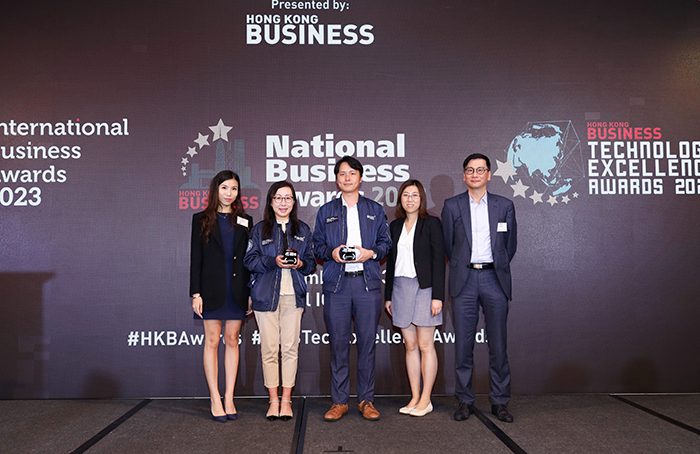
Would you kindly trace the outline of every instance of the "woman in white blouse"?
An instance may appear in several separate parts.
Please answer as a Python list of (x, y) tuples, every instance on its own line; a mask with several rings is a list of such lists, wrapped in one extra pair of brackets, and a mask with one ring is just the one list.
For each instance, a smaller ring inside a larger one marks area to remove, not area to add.
[[(403, 183), (399, 191), (400, 203), (396, 208), (396, 218), (390, 225), (390, 229), (393, 245), (387, 261), (385, 295), (385, 308), (393, 320), (394, 325), (402, 330), (406, 352), (406, 365), (412, 396), (408, 404), (400, 409), (400, 413), (415, 416), (424, 416), (432, 411), (431, 394), (438, 368), (437, 356), (433, 341), (435, 327), (442, 324), (442, 309), (444, 297), (445, 267), (444, 242), (441, 223), (438, 217), (428, 215), (426, 195), (423, 185), (417, 180), (409, 180)], [(424, 386), (421, 391), (421, 377)]]

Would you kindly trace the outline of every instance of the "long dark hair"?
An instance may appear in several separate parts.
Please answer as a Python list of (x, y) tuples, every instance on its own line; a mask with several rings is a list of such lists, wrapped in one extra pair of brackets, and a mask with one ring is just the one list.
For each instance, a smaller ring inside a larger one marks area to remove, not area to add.
[(211, 180), (208, 197), (208, 202), (201, 220), (201, 227), (202, 235), (208, 243), (211, 231), (217, 220), (217, 210), (219, 206), (219, 186), (224, 182), (231, 179), (235, 179), (238, 184), (238, 193), (236, 198), (232, 204), (232, 213), (227, 217), (232, 227), (236, 224), (236, 219), (245, 213), (241, 199), (241, 185), (239, 176), (234, 172), (227, 169), (216, 174)]
[(426, 193), (424, 188), (420, 181), (416, 179), (412, 179), (404, 182), (401, 186), (398, 192), (398, 203), (396, 204), (395, 213), (397, 218), (402, 218), (407, 216), (401, 202), (403, 193), (407, 187), (412, 186), (416, 186), (420, 195), (420, 201), (418, 213), (419, 217), (423, 219), (427, 217), (427, 206)]
[(287, 231), (292, 235), (296, 235), (299, 230), (300, 224), (297, 213), (296, 193), (292, 183), (285, 181), (280, 181), (272, 184), (269, 189), (267, 195), (262, 229), (261, 233), (263, 238), (268, 238), (272, 237), (273, 226), (277, 221), (272, 205), (272, 199), (280, 188), (287, 187), (291, 190), (294, 203), (289, 215), (289, 225), (291, 229)]

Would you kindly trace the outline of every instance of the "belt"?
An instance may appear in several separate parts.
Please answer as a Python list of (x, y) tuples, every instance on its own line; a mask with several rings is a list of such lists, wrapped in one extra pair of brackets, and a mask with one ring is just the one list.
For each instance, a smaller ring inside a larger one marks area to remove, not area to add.
[(358, 271), (350, 272), (346, 271), (344, 272), (344, 276), (347, 277), (354, 277), (363, 276), (364, 274), (364, 270), (360, 270)]
[(470, 268), (478, 270), (489, 269), (493, 269), (495, 264), (491, 263), (471, 263), (467, 265)]

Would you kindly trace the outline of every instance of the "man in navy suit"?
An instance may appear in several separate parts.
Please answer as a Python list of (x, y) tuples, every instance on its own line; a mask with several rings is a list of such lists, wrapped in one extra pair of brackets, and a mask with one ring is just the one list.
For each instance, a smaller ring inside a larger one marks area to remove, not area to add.
[(459, 407), (453, 418), (459, 421), (466, 420), (473, 411), (475, 396), (472, 386), (473, 352), (480, 305), (484, 314), (485, 328), (489, 349), (490, 379), (490, 398), (492, 405), (492, 412), (500, 421), (513, 422), (513, 417), (506, 408), (510, 398), (510, 370), (506, 349), (508, 304), (512, 298), (511, 287), (510, 263), (517, 249), (517, 229), (514, 206), (511, 200), (487, 192), (486, 187), (491, 178), (490, 159), (479, 152), (468, 156), (463, 163), (463, 179), (467, 185), (467, 191), (445, 201), (442, 217), (446, 253), (449, 260), (449, 291), (452, 298), (455, 343), (456, 395), (459, 401)]

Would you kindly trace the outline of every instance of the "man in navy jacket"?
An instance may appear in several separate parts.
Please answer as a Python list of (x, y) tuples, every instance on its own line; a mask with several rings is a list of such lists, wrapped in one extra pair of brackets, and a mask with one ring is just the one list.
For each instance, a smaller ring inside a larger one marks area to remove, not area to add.
[[(362, 181), (363, 168), (359, 160), (346, 155), (335, 166), (335, 174), (342, 196), (323, 205), (318, 211), (313, 236), (314, 252), (317, 259), (324, 262), (323, 271), (324, 316), (330, 340), (331, 358), (331, 394), (333, 405), (325, 416), (325, 421), (336, 421), (347, 413), (350, 389), (349, 380), (349, 352), (352, 339), (352, 320), (354, 319), (358, 356), (357, 375), (357, 391), (360, 411), (365, 419), (378, 420), (381, 414), (373, 407), (375, 376), (375, 338), (382, 307), (380, 260), (386, 256), (392, 247), (386, 216), (383, 207), (359, 194), (359, 186)], [(345, 255), (347, 246), (354, 247), (354, 258)]]
[(449, 289), (452, 300), (455, 335), (455, 359), (456, 377), (455, 392), (460, 404), (453, 418), (459, 421), (467, 419), (472, 412), (475, 398), (472, 386), (473, 352), (480, 305), (483, 310), (489, 353), (492, 413), (501, 421), (512, 422), (513, 418), (506, 406), (510, 399), (510, 387), (511, 377), (506, 348), (508, 303), (512, 299), (510, 263), (517, 249), (517, 228), (514, 205), (509, 199), (487, 192), (486, 186), (491, 177), (489, 157), (476, 152), (468, 156), (463, 163), (463, 178), (469, 190), (445, 201), (442, 217), (446, 253), (449, 260)]

